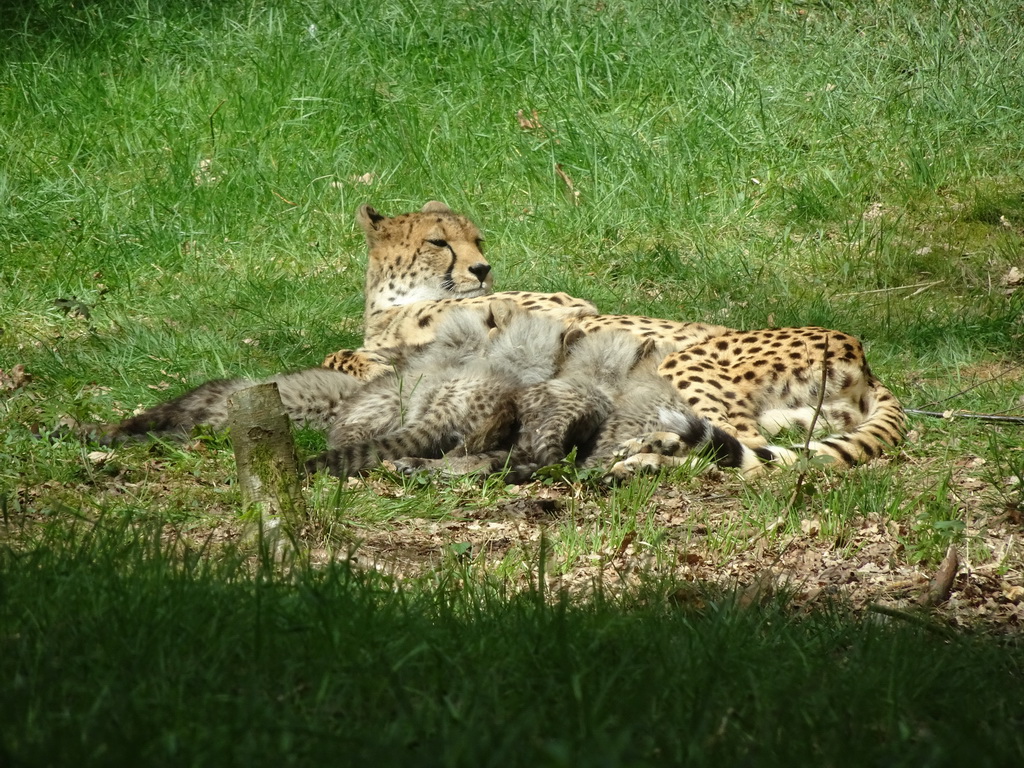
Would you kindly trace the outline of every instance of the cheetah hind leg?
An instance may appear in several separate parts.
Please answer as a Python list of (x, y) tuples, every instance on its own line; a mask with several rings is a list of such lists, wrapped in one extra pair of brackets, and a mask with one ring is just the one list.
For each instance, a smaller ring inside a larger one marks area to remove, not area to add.
[(612, 465), (604, 479), (606, 483), (614, 484), (626, 481), (639, 472), (657, 471), (665, 468), (694, 465), (708, 459), (717, 466), (725, 468), (739, 468), (744, 475), (752, 475), (762, 471), (763, 463), (776, 457), (766, 448), (750, 448), (706, 419), (683, 411), (662, 409), (659, 414), (661, 430), (624, 442), (617, 453), (621, 458)]

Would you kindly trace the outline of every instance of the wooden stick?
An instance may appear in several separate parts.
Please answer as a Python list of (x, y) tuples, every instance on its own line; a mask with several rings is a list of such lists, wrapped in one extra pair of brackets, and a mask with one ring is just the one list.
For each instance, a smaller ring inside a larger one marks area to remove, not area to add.
[(302, 493), (295, 447), (291, 432), (290, 421), (284, 410), (276, 382), (252, 386), (234, 393), (228, 400), (228, 424), (236, 460), (244, 511), (254, 510), (258, 513), (262, 531), (268, 534), (284, 523), (286, 532), (294, 536), (306, 519), (306, 510)]
[(836, 297), (849, 297), (890, 292), (914, 288), (919, 290), (914, 295), (928, 288), (946, 282), (943, 280), (929, 282), (905, 285), (887, 288), (883, 288), (849, 293), (836, 294)]
[(958, 397), (968, 392), (983, 386), (1011, 373), (1015, 372), (1021, 368), (1021, 364), (1014, 364), (1003, 371), (946, 397), (939, 400), (933, 401), (926, 405), (937, 405)]
[(927, 618), (928, 614), (915, 613), (885, 606), (870, 602), (866, 607), (868, 611), (904, 621), (945, 637), (955, 637), (955, 633), (950, 629)]
[(991, 414), (983, 414), (949, 411), (951, 412), (940, 412), (912, 409), (904, 409), (905, 413), (917, 415), (947, 419), (960, 418), (994, 422), (998, 422), (1016, 424), (1024, 424), (1024, 417), (1006, 416)]

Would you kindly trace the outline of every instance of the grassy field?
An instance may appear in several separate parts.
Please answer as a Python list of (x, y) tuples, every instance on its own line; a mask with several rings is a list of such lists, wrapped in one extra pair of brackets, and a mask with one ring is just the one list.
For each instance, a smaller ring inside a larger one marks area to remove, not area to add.
[[(312, 519), (299, 536), (307, 555), (287, 569), (258, 564), (244, 538), (230, 445), (222, 435), (101, 452), (76, 443), (38, 440), (64, 416), (111, 421), (214, 377), (307, 367), (361, 340), (363, 245), (351, 218), (361, 202), (394, 214), (439, 198), (482, 225), (498, 289), (561, 290), (593, 300), (603, 310), (752, 327), (821, 324), (862, 337), (873, 369), (909, 408), (1024, 416), (1024, 11), (1017, 2), (491, 2), (435, 4), (404, 2), (0, 2), (0, 693), (0, 763), (109, 763), (144, 754), (147, 763), (301, 762), (346, 751), (354, 762), (507, 765), (729, 763), (945, 764), (1022, 756), (1024, 426), (913, 416), (907, 444), (887, 459), (847, 473), (781, 471), (752, 483), (724, 473), (645, 478), (609, 491), (572, 475), (529, 484), (400, 480), (383, 471), (345, 485), (320, 477), (308, 488)], [(912, 609), (951, 543), (959, 548), (962, 570), (937, 617)], [(303, 452), (322, 446), (321, 435), (301, 433)]]
[(339, 567), (296, 567), (288, 579), (233, 554), (209, 559), (200, 552), (108, 524), (87, 534), (52, 536), (31, 553), (0, 553), (4, 570), (1, 749), (4, 765), (421, 765), (566, 766), (729, 765), (1013, 765), (1022, 751), (1020, 684), (1024, 669), (1018, 643), (977, 636), (942, 636), (909, 624), (851, 623), (841, 610), (798, 617), (774, 600), (754, 610), (695, 587), (666, 596), (661, 585), (650, 583), (621, 598), (547, 600), (534, 589), (505, 595), (501, 585), (449, 575), (400, 591), (375, 576)]

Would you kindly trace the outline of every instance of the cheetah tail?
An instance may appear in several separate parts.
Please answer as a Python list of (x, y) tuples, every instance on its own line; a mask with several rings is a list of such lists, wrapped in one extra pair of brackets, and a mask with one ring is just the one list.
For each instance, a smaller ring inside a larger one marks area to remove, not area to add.
[(774, 460), (775, 456), (769, 448), (762, 447), (752, 448), (742, 443), (734, 436), (711, 424), (708, 419), (678, 410), (662, 409), (659, 413), (659, 419), (664, 430), (676, 434), (691, 451), (706, 454), (718, 467), (729, 468), (738, 468), (746, 474), (760, 471), (762, 463)]
[[(901, 444), (905, 437), (907, 426), (906, 414), (896, 397), (877, 380), (873, 380), (860, 405), (864, 418), (861, 423), (849, 431), (830, 435), (820, 439), (810, 441), (806, 446), (811, 455), (832, 457), (840, 466), (855, 466), (879, 457), (886, 451)], [(805, 451), (802, 444), (788, 449), (773, 446), (769, 447), (778, 463), (790, 464)]]

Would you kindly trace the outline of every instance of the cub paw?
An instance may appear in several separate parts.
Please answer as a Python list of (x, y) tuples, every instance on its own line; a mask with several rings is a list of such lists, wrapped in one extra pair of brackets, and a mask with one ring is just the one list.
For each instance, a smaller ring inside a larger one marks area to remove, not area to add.
[(688, 451), (689, 447), (678, 434), (670, 432), (654, 432), (645, 436), (624, 441), (619, 448), (615, 455), (626, 458), (641, 454), (656, 454), (666, 456), (678, 456), (685, 455)]
[(606, 485), (619, 485), (627, 482), (636, 475), (647, 472), (656, 472), (666, 465), (664, 459), (661, 455), (647, 452), (639, 452), (615, 462), (601, 480)]
[(407, 476), (412, 476), (419, 473), (429, 473), (433, 474), (437, 469), (437, 460), (414, 457), (406, 457), (398, 459), (392, 461), (396, 474)]

